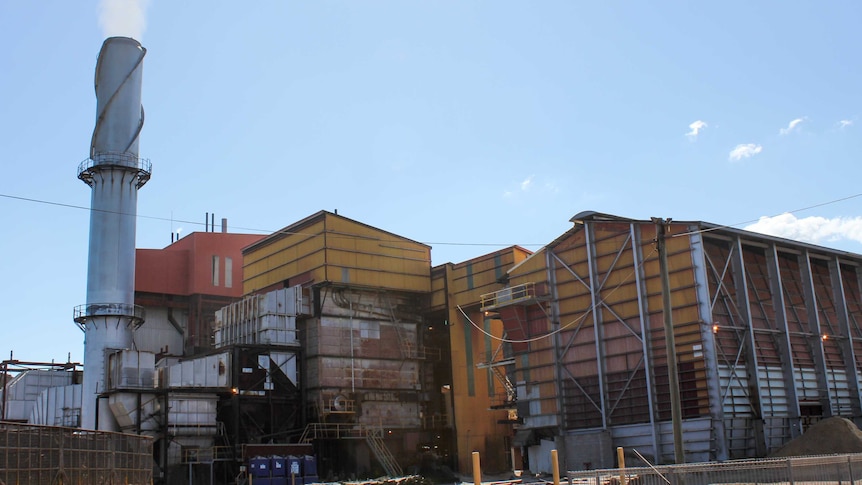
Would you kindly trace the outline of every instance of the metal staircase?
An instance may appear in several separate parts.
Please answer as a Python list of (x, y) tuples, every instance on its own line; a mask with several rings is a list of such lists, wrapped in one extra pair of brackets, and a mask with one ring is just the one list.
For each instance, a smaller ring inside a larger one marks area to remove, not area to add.
[(375, 456), (389, 476), (395, 477), (403, 475), (403, 471), (390, 451), (386, 446), (383, 437), (383, 428), (378, 426), (370, 426), (352, 423), (310, 423), (306, 427), (299, 441), (303, 443), (309, 443), (318, 439), (365, 439)]
[(403, 476), (403, 471), (390, 451), (386, 446), (383, 440), (383, 428), (367, 428), (366, 441), (378, 460), (381, 464), (388, 475), (394, 477)]

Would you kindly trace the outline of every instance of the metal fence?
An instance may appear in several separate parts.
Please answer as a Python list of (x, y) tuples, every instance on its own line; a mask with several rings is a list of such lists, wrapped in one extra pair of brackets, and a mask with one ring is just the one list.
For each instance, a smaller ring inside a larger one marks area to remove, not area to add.
[(153, 439), (149, 437), (100, 431), (89, 431), (81, 429), (0, 422), (0, 485), (47, 484), (151, 484), (153, 480)]
[(737, 460), (718, 463), (709, 463), (631, 468), (567, 472), (571, 484), (596, 485), (678, 485), (704, 485), (727, 484), (737, 485), (760, 484), (778, 484), (799, 485), (818, 484), (853, 485), (862, 480), (862, 454), (848, 454), (749, 460)]

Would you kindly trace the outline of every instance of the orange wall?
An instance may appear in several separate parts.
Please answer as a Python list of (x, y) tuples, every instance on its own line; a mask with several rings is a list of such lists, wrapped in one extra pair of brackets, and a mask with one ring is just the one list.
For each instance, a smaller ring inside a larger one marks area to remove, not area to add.
[[(242, 267), (242, 248), (262, 239), (263, 235), (197, 232), (185, 237), (163, 249), (138, 249), (136, 253), (136, 291), (153, 293), (183, 295), (202, 294), (220, 296), (241, 297), (243, 276)], [(218, 286), (213, 284), (213, 256), (219, 256)], [(232, 282), (231, 287), (226, 287), (226, 258), (231, 258)]]

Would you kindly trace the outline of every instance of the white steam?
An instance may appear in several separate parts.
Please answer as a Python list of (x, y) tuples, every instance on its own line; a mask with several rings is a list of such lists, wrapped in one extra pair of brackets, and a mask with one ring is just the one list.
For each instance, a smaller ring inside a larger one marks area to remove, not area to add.
[(146, 27), (146, 18), (145, 13), (151, 0), (100, 0), (98, 8), (99, 23), (105, 37), (121, 36), (133, 38), (140, 41)]

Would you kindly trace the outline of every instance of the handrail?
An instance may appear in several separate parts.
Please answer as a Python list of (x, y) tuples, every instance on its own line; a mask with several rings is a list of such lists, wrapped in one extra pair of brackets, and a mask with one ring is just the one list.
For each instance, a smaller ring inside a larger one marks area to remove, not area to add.
[(532, 282), (504, 288), (490, 293), (480, 295), (481, 303), (481, 311), (485, 311), (507, 305), (530, 301), (537, 299), (536, 284)]

